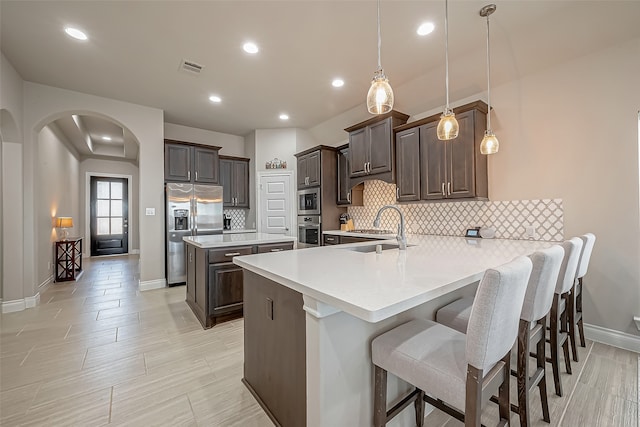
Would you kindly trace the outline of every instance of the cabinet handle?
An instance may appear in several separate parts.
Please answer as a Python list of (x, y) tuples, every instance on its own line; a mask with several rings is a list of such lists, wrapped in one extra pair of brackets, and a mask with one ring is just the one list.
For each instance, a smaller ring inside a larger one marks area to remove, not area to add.
[(189, 256), (189, 262), (192, 262), (192, 254), (190, 251)]
[(284, 250), (281, 248), (274, 248), (269, 251), (274, 252), (279, 252)]
[(445, 189), (445, 184), (443, 181), (442, 186), (442, 195), (443, 197), (446, 196)]
[(367, 173), (367, 162), (364, 162), (364, 172)]
[(195, 181), (198, 181), (198, 172), (196, 169), (195, 174)]
[(188, 171), (188, 180), (190, 181), (191, 180), (190, 175), (190, 171)]
[(238, 252), (232, 252), (230, 253), (225, 253), (225, 256), (228, 257), (237, 256), (241, 254)]
[(451, 195), (451, 185), (449, 181), (447, 184), (447, 191), (448, 195)]
[(399, 191), (399, 187), (396, 187), (396, 198), (398, 199), (400, 198)]
[(367, 162), (367, 169), (368, 173), (371, 173), (371, 169), (370, 162)]
[(326, 237), (325, 240), (328, 241), (335, 241), (335, 240), (334, 238)]
[(351, 202), (351, 192), (350, 190), (347, 194), (347, 200), (350, 204)]

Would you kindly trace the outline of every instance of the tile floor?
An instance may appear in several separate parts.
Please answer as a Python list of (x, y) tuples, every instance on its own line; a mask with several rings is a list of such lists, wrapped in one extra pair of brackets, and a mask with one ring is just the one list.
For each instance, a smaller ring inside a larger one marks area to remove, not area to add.
[[(205, 332), (184, 302), (184, 286), (144, 292), (137, 291), (138, 258), (133, 256), (86, 259), (84, 273), (77, 282), (53, 283), (41, 296), (39, 307), (0, 316), (0, 426), (101, 426), (106, 425), (157, 426), (273, 426), (241, 382), (243, 358), (243, 320), (230, 321)], [(621, 350), (590, 341), (586, 349), (580, 349), (580, 363), (574, 365), (574, 375), (563, 374), (565, 397), (550, 396), (552, 426), (638, 426), (638, 354)], [(436, 411), (427, 416), (425, 426), (452, 426), (461, 424)], [(539, 404), (537, 400), (532, 402), (533, 426), (550, 426), (539, 419)], [(489, 405), (484, 414), (487, 424), (495, 425), (495, 405)], [(518, 425), (518, 417), (513, 414), (512, 423)]]

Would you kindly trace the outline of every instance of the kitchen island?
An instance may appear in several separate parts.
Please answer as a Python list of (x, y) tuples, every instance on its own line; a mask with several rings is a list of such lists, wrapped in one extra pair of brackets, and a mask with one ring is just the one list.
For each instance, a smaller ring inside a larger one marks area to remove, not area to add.
[(295, 238), (283, 235), (259, 233), (252, 233), (224, 234), (184, 237), (187, 254), (186, 260), (187, 266), (186, 301), (204, 328), (209, 328), (220, 322), (242, 316), (243, 310), (243, 270), (232, 263), (234, 256), (258, 253), (263, 254), (293, 249)]
[[(462, 296), (472, 294), (486, 269), (503, 264), (520, 255), (526, 255), (552, 244), (548, 242), (469, 239), (454, 237), (431, 236), (410, 236), (407, 251), (399, 251), (395, 240), (313, 248), (268, 256), (256, 255), (237, 257), (233, 262), (245, 269), (245, 370), (244, 381), (269, 415), (279, 426), (372, 426), (373, 376), (370, 345), (373, 338), (410, 319), (420, 317), (433, 319), (438, 308)], [(409, 385), (390, 376), (388, 383), (388, 400), (391, 406)], [(415, 425), (412, 411), (406, 410), (388, 425)], [(375, 251), (377, 244), (381, 245), (381, 254)]]

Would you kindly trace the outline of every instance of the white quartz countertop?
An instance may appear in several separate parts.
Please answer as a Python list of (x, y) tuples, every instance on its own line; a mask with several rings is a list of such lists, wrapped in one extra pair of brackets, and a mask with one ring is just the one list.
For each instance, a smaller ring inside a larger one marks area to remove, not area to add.
[(230, 229), (228, 230), (223, 230), (223, 234), (232, 234), (251, 233), (256, 233), (256, 229)]
[(197, 247), (202, 248), (230, 247), (235, 246), (274, 243), (295, 242), (297, 238), (278, 234), (257, 233), (220, 234), (215, 235), (193, 236), (182, 237), (187, 244), (191, 244)]
[(355, 232), (351, 231), (333, 230), (326, 230), (328, 231), (323, 231), (323, 234), (343, 236), (358, 237), (380, 239), (390, 239), (395, 238), (396, 234), (392, 232), (387, 234), (371, 233)]
[(409, 246), (406, 251), (388, 249), (379, 254), (357, 252), (348, 248), (375, 246), (381, 243), (398, 245), (395, 239), (382, 241), (310, 248), (273, 254), (259, 254), (235, 257), (233, 263), (368, 322), (377, 322), (398, 314), (481, 279), (485, 270), (505, 263), (520, 255), (527, 255), (555, 243), (549, 242), (516, 240), (470, 239), (459, 237), (413, 235), (408, 237)]

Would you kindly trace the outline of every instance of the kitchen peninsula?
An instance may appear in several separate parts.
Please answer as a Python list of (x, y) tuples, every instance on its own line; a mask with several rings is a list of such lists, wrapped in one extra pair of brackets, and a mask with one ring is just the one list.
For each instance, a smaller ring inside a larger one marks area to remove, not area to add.
[(282, 235), (250, 232), (251, 233), (224, 234), (184, 237), (187, 251), (187, 268), (186, 301), (204, 328), (209, 328), (222, 321), (242, 316), (243, 310), (243, 270), (232, 263), (234, 256), (253, 254), (255, 253), (264, 254), (292, 249), (296, 238)]
[[(436, 309), (459, 297), (472, 293), (485, 270), (552, 244), (539, 241), (467, 239), (458, 237), (415, 235), (409, 237), (407, 250), (399, 251), (395, 240), (320, 247), (269, 255), (252, 255), (235, 258), (233, 263), (245, 269), (245, 371), (243, 380), (278, 426), (372, 426), (373, 377), (370, 350), (371, 339), (386, 331), (415, 317), (433, 318)], [(409, 386), (390, 377), (388, 402), (392, 402)], [(388, 425), (415, 425), (412, 411), (406, 410)], [(380, 245), (381, 253), (376, 253), (376, 245)]]

